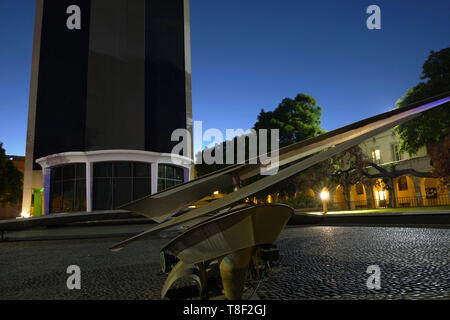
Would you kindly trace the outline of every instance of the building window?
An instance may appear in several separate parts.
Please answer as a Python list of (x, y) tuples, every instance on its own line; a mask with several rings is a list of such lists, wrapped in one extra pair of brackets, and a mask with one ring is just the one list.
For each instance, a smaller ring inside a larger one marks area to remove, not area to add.
[(401, 191), (406, 191), (408, 190), (407, 177), (405, 176), (403, 176), (399, 178), (398, 183), (398, 190)]
[(437, 199), (437, 188), (425, 188), (426, 195), (426, 199)]
[(380, 163), (381, 161), (381, 153), (380, 149), (376, 149), (372, 151), (372, 159), (374, 163)]
[(378, 190), (379, 200), (382, 201), (386, 201), (387, 199), (386, 190), (380, 190), (379, 192)]
[(86, 167), (84, 163), (80, 164), (75, 164), (52, 168), (51, 171), (50, 194), (50, 213), (72, 212), (77, 211), (86, 211)]
[(129, 162), (104, 162), (100, 163), (94, 163), (93, 168), (93, 174), (94, 178), (93, 183), (93, 206), (94, 210), (105, 210), (114, 209), (133, 201), (142, 198), (151, 194), (151, 164), (147, 163)]
[(162, 191), (169, 188), (173, 187), (184, 182), (184, 169), (170, 165), (160, 164), (158, 167), (158, 191)]
[(401, 159), (401, 153), (399, 151), (399, 145), (397, 144), (395, 145), (393, 145), (393, 149), (394, 161), (400, 161)]
[(357, 183), (356, 186), (355, 185), (357, 195), (363, 195), (364, 193), (364, 189), (362, 183)]

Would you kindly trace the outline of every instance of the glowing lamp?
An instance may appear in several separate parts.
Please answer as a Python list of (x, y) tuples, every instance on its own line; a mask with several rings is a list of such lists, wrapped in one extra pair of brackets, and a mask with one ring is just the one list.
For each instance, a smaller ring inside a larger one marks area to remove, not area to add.
[(22, 218), (30, 218), (31, 217), (30, 213), (24, 212), (22, 212), (21, 215)]
[(320, 197), (322, 201), (323, 209), (323, 214), (326, 214), (327, 212), (327, 201), (328, 201), (330, 196), (329, 192), (325, 189), (323, 189), (320, 194)]
[(322, 201), (327, 201), (329, 198), (329, 192), (325, 190), (324, 190), (320, 193), (320, 197)]

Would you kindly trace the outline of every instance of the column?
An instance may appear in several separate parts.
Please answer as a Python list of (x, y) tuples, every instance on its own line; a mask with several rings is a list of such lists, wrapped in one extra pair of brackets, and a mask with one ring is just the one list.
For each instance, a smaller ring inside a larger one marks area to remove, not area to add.
[(190, 177), (191, 177), (190, 174), (190, 169), (188, 168), (183, 168), (184, 172), (184, 181), (182, 182), (187, 182), (191, 180)]
[(158, 192), (158, 164), (156, 161), (155, 163), (151, 163), (151, 193), (153, 194)]
[(44, 168), (43, 171), (43, 179), (44, 199), (44, 215), (46, 215), (50, 214), (50, 203), (51, 183), (51, 169), (49, 168)]
[(422, 206), (423, 204), (423, 198), (421, 192), (421, 178), (419, 178), (414, 176), (410, 178), (412, 178), (414, 185), (416, 200), (417, 202), (416, 206)]
[(93, 173), (93, 163), (91, 162), (86, 162), (86, 211), (88, 212), (92, 212), (92, 199)]

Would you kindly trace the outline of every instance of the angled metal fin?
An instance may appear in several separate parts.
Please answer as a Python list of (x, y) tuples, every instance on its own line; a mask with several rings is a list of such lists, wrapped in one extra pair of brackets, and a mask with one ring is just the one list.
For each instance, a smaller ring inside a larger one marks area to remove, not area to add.
[(179, 279), (185, 277), (189, 277), (197, 283), (199, 290), (200, 295), (203, 293), (206, 287), (206, 280), (204, 276), (202, 276), (201, 271), (195, 266), (191, 264), (186, 264), (181, 261), (179, 261), (172, 270), (166, 280), (163, 286), (161, 293), (162, 300), (166, 295), (168, 291), (175, 282)]
[(120, 250), (126, 245), (157, 231), (164, 230), (200, 217), (204, 215), (216, 212), (252, 195), (264, 189), (304, 170), (355, 145), (360, 143), (370, 137), (388, 129), (391, 125), (387, 127), (382, 127), (378, 129), (360, 136), (328, 150), (317, 154), (309, 158), (280, 171), (276, 175), (268, 176), (250, 185), (245, 186), (239, 190), (227, 195), (224, 197), (199, 208), (195, 209), (167, 222), (161, 224), (155, 227), (111, 247), (112, 252)]
[[(146, 216), (158, 222), (162, 222), (185, 206), (210, 194), (214, 190), (232, 186), (232, 176), (238, 176), (241, 181), (259, 174), (262, 167), (260, 164), (249, 164), (252, 159), (248, 159), (246, 163), (234, 165), (201, 177), (122, 206), (120, 209), (129, 210)], [(400, 109), (395, 109), (351, 124), (343, 127), (303, 141), (279, 149), (279, 166), (301, 159), (325, 149), (351, 140), (363, 134), (372, 132), (377, 129), (390, 123), (394, 124), (398, 121), (411, 116), (416, 115), (450, 101), (450, 92), (412, 104)]]

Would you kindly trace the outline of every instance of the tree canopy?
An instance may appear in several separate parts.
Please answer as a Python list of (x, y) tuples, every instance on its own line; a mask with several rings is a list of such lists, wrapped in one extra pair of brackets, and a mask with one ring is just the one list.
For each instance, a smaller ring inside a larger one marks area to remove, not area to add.
[(1, 142), (0, 143), (0, 205), (4, 206), (7, 204), (15, 205), (20, 203), (22, 199), (22, 184), (23, 174), (16, 168), (11, 160), (7, 158), (5, 151)]
[[(281, 147), (313, 137), (322, 133), (324, 131), (320, 128), (321, 120), (321, 108), (313, 97), (305, 94), (298, 94), (294, 99), (286, 98), (272, 111), (265, 111), (262, 109), (257, 118), (257, 122), (253, 126), (257, 134), (259, 129), (279, 129), (279, 146)], [(197, 175), (201, 176), (223, 168), (227, 166), (225, 163), (226, 149), (232, 147), (236, 150), (239, 137), (235, 137), (232, 141), (225, 141), (220, 145), (223, 149), (224, 164), (197, 164), (195, 168)], [(249, 149), (248, 144), (249, 140), (247, 138), (245, 141), (247, 157)], [(291, 183), (288, 182), (283, 185), (287, 186)], [(267, 150), (271, 150), (271, 146), (269, 145)], [(234, 154), (236, 162), (236, 152)], [(279, 184), (276, 188), (280, 188)], [(270, 144), (270, 138), (268, 142)]]
[[(401, 151), (411, 154), (415, 154), (422, 147), (430, 148), (433, 144), (440, 143), (444, 140), (445, 136), (449, 134), (450, 122), (450, 113), (449, 102), (426, 112), (422, 115), (398, 127), (397, 132), (402, 140), (400, 147)], [(445, 92), (450, 90), (450, 47), (436, 52), (432, 51), (423, 65), (421, 80), (425, 80), (409, 90), (406, 93), (401, 99), (397, 101), (397, 106), (400, 108), (410, 104)]]
[(280, 148), (321, 134), (324, 131), (320, 128), (321, 120), (322, 110), (313, 97), (305, 94), (298, 94), (294, 99), (284, 98), (275, 110), (266, 112), (262, 109), (254, 126), (254, 129), (279, 129)]

